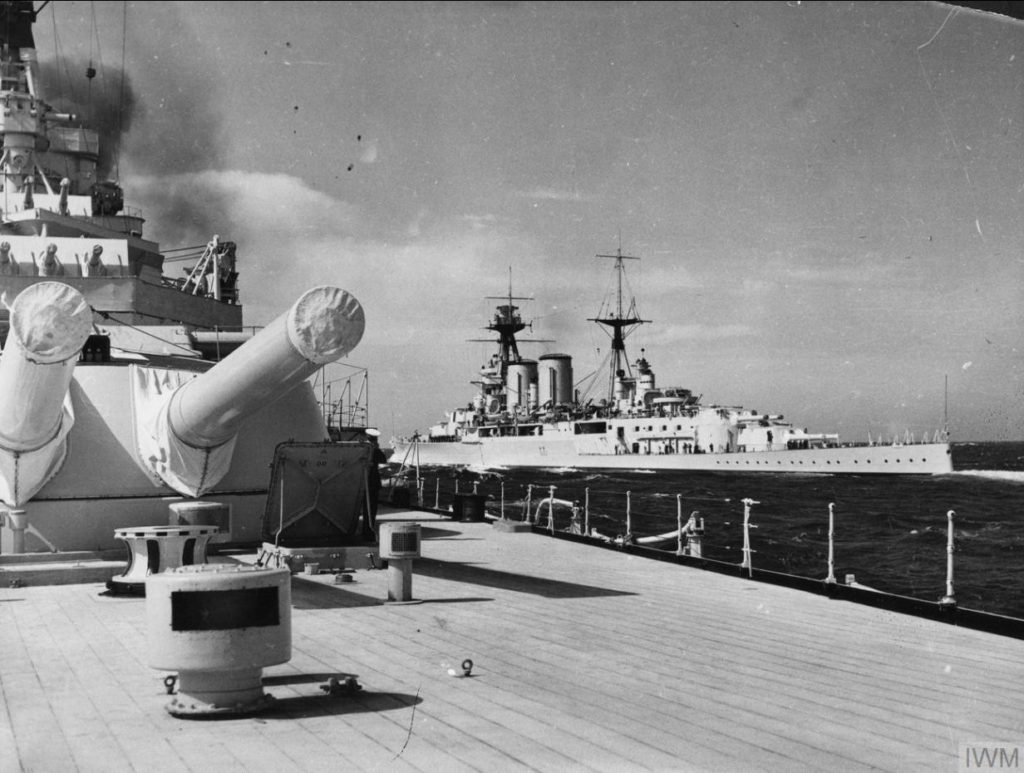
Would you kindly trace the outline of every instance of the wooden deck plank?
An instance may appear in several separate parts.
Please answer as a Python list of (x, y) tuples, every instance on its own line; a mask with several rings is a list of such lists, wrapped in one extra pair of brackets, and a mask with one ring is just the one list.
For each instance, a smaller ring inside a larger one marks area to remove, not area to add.
[[(265, 672), (265, 683), (279, 704), (264, 715), (215, 722), (179, 720), (164, 712), (163, 675), (146, 664), (144, 600), (108, 597), (98, 585), (0, 589), (0, 753), (17, 748), (17, 765), (27, 769), (130, 770), (277, 769), (502, 770), (953, 770), (959, 742), (1020, 741), (1019, 707), (1024, 697), (1024, 643), (786, 589), (534, 535), (496, 532), (488, 524), (424, 523), (423, 559), (414, 563), (414, 605), (386, 605), (387, 572), (357, 572), (356, 583), (334, 586), (328, 576), (293, 580), (293, 658)], [(318, 682), (338, 673), (356, 674), (364, 690), (354, 695), (325, 696)], [(471, 678), (449, 676), (467, 656), (475, 662)]]

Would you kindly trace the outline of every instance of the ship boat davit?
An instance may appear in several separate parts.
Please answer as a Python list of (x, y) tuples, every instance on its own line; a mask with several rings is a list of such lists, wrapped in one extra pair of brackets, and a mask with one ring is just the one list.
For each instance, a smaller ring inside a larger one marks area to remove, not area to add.
[(837, 433), (811, 433), (784, 420), (784, 416), (731, 406), (706, 404), (688, 388), (658, 386), (645, 352), (631, 365), (624, 342), (629, 332), (645, 322), (636, 310), (635, 298), (626, 304), (623, 293), (624, 260), (638, 259), (619, 252), (598, 257), (614, 259), (618, 290), (593, 321), (607, 328), (611, 339), (607, 396), (597, 401), (582, 399), (574, 384), (571, 355), (551, 353), (534, 360), (520, 356), (516, 334), (526, 328), (510, 289), (487, 328), (497, 334), (498, 350), (480, 370), (479, 392), (469, 406), (449, 412), (444, 421), (431, 427), (427, 435), (393, 439), (394, 459), (408, 465), (487, 468), (549, 468), (831, 474), (943, 474), (953, 471), (947, 430), (937, 430), (930, 440), (914, 443), (909, 436), (888, 442), (853, 444), (841, 442)]
[(254, 335), (242, 332), (235, 244), (216, 236), (193, 253), (194, 264), (177, 279), (166, 277), (160, 245), (143, 237), (142, 214), (125, 207), (120, 184), (103, 180), (98, 133), (45, 101), (31, 29), (36, 17), (31, 2), (3, 3), (0, 24), (0, 134), (4, 143), (0, 163), (0, 306), (0, 501), (18, 515), (18, 535), (12, 528), (14, 517), (0, 518), (0, 552), (93, 551), (116, 547), (115, 528), (167, 525), (169, 504), (207, 496), (228, 507), (228, 542), (256, 544), (260, 539), (275, 451), (284, 442), (327, 443), (328, 430), (308, 378), (325, 364), (342, 358), (359, 342), (366, 324), (362, 307), (352, 295), (337, 287), (315, 287), (302, 294), (278, 318)]

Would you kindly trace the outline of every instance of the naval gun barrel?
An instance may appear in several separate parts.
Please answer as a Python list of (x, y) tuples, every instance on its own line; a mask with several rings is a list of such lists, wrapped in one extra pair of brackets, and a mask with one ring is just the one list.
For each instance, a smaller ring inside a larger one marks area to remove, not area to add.
[(338, 288), (323, 286), (310, 289), (288, 310), (210, 370), (179, 388), (171, 397), (167, 416), (172, 434), (181, 441), (194, 448), (211, 448), (230, 440), (248, 417), (305, 380), (323, 365), (340, 359), (356, 346), (363, 335), (366, 320), (361, 305), (351, 294)]
[(10, 328), (0, 361), (0, 446), (8, 451), (23, 452), (36, 450), (53, 439), (60, 429), (65, 401), (79, 353), (92, 330), (92, 313), (83, 296), (71, 286), (55, 282), (41, 282), (29, 286), (19, 294), (10, 308)]

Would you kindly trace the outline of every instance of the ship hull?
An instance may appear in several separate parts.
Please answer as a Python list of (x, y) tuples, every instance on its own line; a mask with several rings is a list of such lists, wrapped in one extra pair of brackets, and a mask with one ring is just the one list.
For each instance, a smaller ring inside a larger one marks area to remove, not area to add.
[(948, 443), (926, 443), (903, 445), (844, 446), (808, 449), (726, 453), (626, 454), (581, 452), (573, 439), (522, 437), (516, 438), (482, 439), (476, 442), (426, 442), (394, 441), (392, 461), (413, 465), (451, 467), (506, 468), (562, 468), (610, 470), (691, 471), (722, 472), (811, 474), (866, 474), (931, 475), (952, 473), (951, 451)]

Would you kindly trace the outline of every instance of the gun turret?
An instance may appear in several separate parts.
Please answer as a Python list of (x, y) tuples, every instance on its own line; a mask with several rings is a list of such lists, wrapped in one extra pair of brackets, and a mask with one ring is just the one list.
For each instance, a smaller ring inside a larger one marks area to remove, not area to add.
[(363, 334), (365, 323), (363, 309), (356, 299), (345, 291), (331, 287), (319, 287), (308, 291), (286, 312), (210, 370), (178, 389), (172, 397), (169, 408), (170, 429), (177, 438), (194, 447), (206, 448), (218, 445), (233, 437), (246, 418), (309, 377), (324, 364), (340, 359), (357, 345)]
[(55, 282), (40, 282), (30, 286), (18, 295), (10, 309), (10, 328), (0, 363), (0, 498), (11, 505), (18, 505), (29, 499), (57, 470), (65, 454), (65, 437), (74, 419), (67, 396), (77, 357), (91, 330), (92, 313), (83, 296), (71, 286)]
[(362, 307), (352, 295), (335, 287), (317, 287), (306, 292), (291, 308), (213, 368), (179, 387), (171, 394), (148, 438), (158, 447), (155, 453), (145, 440), (146, 450), (140, 456), (167, 485), (188, 496), (199, 496), (217, 483), (229, 469), (236, 434), (248, 418), (303, 382), (323, 365), (341, 358), (357, 345), (364, 331), (365, 319)]

